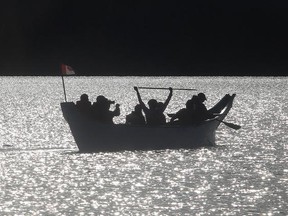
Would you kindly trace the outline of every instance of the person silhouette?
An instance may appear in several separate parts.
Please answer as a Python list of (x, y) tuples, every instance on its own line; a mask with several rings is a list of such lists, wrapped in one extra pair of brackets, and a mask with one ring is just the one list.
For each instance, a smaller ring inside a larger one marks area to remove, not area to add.
[(90, 102), (87, 94), (83, 94), (80, 96), (80, 100), (76, 102), (76, 105), (77, 107), (81, 112), (86, 114), (89, 115), (91, 114), (91, 102)]
[[(148, 107), (146, 107), (146, 106), (142, 100), (138, 89), (137, 87), (134, 87), (135, 92), (136, 90), (138, 100), (141, 107), (142, 108), (146, 118), (146, 124), (151, 126), (162, 125), (166, 123), (166, 118), (164, 114), (164, 112), (171, 99), (173, 92), (172, 88), (170, 86), (169, 91), (170, 91), (168, 96), (165, 102), (159, 106), (159, 103), (154, 99), (150, 99), (148, 102)], [(165, 120), (164, 122), (163, 120), (163, 114), (164, 116)]]
[(99, 95), (96, 100), (97, 101), (93, 103), (92, 108), (92, 114), (94, 119), (99, 122), (104, 123), (109, 123), (113, 124), (113, 118), (120, 115), (120, 105), (118, 104), (115, 105), (115, 107), (114, 111), (110, 111), (110, 106), (111, 104), (115, 104), (115, 101), (108, 100), (107, 98), (102, 95)]
[(193, 95), (191, 99), (186, 102), (186, 108), (181, 109), (175, 114), (170, 114), (169, 116), (171, 117), (170, 122), (172, 124), (187, 125), (194, 124), (198, 124), (203, 121), (212, 118), (213, 118), (217, 115), (209, 112), (203, 102), (207, 100), (207, 99), (204, 93), (200, 93), (197, 95)]
[(193, 119), (194, 115), (193, 114), (195, 106), (194, 107), (195, 102), (195, 98), (191, 98), (193, 99), (188, 100), (185, 105), (186, 107), (181, 109), (177, 112), (176, 113), (171, 115), (172, 116), (170, 120), (170, 122), (171, 124), (188, 125), (193, 123)]
[(205, 94), (204, 93), (200, 93), (196, 96), (197, 100), (195, 100), (195, 120), (199, 122), (202, 121), (213, 118), (216, 116), (214, 115), (208, 111), (204, 103), (207, 99)]
[(146, 123), (145, 118), (142, 112), (142, 109), (140, 104), (138, 104), (134, 107), (134, 111), (133, 111), (129, 114), (126, 116), (126, 124), (133, 125), (145, 125)]

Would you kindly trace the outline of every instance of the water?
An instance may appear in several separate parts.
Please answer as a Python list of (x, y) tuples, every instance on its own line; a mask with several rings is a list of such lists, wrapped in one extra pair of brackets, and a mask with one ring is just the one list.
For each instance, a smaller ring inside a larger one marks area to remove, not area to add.
[[(116, 123), (124, 122), (124, 116), (130, 112), (136, 103), (136, 96), (133, 86), (150, 86), (184, 88), (195, 88), (206, 93), (208, 97), (207, 106), (211, 106), (227, 93), (237, 93), (234, 105), (225, 121), (242, 125), (241, 130), (235, 131), (222, 124), (217, 132), (217, 147), (192, 150), (165, 150), (161, 151), (79, 154), (67, 124), (63, 119), (59, 104), (64, 99), (61, 78), (57, 77), (0, 77), (1, 88), (0, 143), (0, 215), (288, 215), (287, 203), (288, 169), (287, 151), (288, 99), (288, 78), (212, 77), (66, 77), (65, 81), (68, 101), (76, 101), (83, 92), (87, 93), (93, 102), (98, 94), (103, 94), (121, 104), (121, 116), (114, 119)], [(166, 113), (173, 112), (183, 107), (186, 100), (197, 92), (175, 91)], [(140, 90), (144, 101), (152, 97), (162, 101), (166, 99), (168, 91)]]

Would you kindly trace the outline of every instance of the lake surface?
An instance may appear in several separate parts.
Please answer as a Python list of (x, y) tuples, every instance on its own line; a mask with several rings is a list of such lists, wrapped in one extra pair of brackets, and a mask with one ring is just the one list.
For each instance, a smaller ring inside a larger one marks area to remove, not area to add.
[[(199, 91), (175, 91), (166, 113), (174, 112), (185, 106), (185, 102), (194, 94), (204, 92), (207, 96), (206, 106), (210, 107), (226, 94), (237, 93), (233, 107), (225, 120), (243, 126), (240, 130), (236, 131), (221, 124), (216, 134), (216, 147), (187, 150), (138, 151), (128, 152), (80, 154), (61, 112), (60, 104), (64, 99), (61, 77), (0, 77), (1, 88), (0, 143), (0, 215), (153, 215), (288, 215), (288, 160), (287, 156), (288, 94), (288, 78), (256, 77), (64, 77), (68, 101), (77, 101), (82, 93), (87, 93), (93, 102), (100, 93), (120, 104), (121, 116), (114, 119), (116, 123), (124, 123), (125, 115), (131, 112), (137, 101), (133, 86), (188, 88), (195, 88)], [(139, 90), (145, 103), (151, 98), (164, 101), (168, 95), (167, 90)]]

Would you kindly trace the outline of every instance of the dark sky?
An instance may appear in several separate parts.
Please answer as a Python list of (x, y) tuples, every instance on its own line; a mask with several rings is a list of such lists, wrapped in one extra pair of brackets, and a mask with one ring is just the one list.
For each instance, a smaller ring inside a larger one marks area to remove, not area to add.
[(0, 69), (1, 75), (55, 75), (59, 74), (60, 63), (65, 63), (73, 67), (79, 75), (228, 75), (287, 75), (288, 40), (287, 25), (288, 21), (287, 4), (282, 2), (264, 0), (250, 1), (246, 0), (238, 1), (214, 1), (210, 0), (180, 1), (125, 1), (107, 0), (103, 1), (49, 0), (33, 0), (27, 1), (13, 0), (1, 1), (0, 14)]

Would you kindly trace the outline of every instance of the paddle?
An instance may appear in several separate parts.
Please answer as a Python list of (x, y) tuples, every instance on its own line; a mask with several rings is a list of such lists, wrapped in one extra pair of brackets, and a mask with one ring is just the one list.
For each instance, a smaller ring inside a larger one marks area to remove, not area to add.
[(224, 122), (226, 121), (215, 119), (218, 121), (233, 129), (237, 130), (241, 128), (241, 127), (242, 126), (238, 125), (232, 123)]
[[(242, 126), (238, 125), (231, 123), (226, 122), (222, 120), (216, 119), (218, 121), (233, 129), (237, 130), (241, 128), (241, 127)], [(170, 114), (168, 113), (167, 115), (172, 118), (175, 114)]]
[[(138, 87), (138, 89), (158, 89), (169, 90), (169, 88), (155, 87)], [(190, 91), (188, 90), (192, 91), (196, 91), (196, 89), (192, 89), (180, 88), (173, 88), (173, 90), (186, 90)]]

